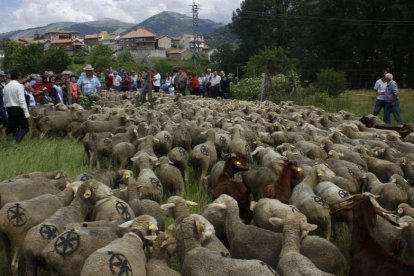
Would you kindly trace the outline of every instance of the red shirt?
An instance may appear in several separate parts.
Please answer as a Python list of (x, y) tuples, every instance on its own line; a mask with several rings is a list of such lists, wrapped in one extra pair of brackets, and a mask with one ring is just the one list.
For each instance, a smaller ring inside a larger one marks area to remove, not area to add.
[(107, 88), (111, 88), (113, 85), (113, 76), (109, 74), (105, 74), (105, 84)]
[(191, 88), (194, 90), (198, 89), (199, 87), (198, 77), (197, 76), (193, 76), (191, 83)]
[(43, 97), (42, 93), (45, 86), (42, 83), (38, 84), (40, 83), (35, 83), (33, 86), (34, 89), (33, 94), (36, 102), (40, 102)]

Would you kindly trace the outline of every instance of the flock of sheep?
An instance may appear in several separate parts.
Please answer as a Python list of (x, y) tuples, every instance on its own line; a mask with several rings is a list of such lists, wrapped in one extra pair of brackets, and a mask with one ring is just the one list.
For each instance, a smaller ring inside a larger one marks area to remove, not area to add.
[[(87, 111), (78, 105), (36, 106), (31, 124), (39, 130), (41, 137), (62, 133), (83, 144), (87, 163), (93, 170), (70, 179), (64, 170), (26, 173), (0, 182), (0, 235), (5, 261), (14, 276), (24, 269), (27, 275), (36, 275), (39, 267), (60, 275), (180, 275), (169, 266), (174, 255), (179, 261), (181, 275), (334, 275), (344, 273), (346, 264), (344, 254), (332, 242), (336, 224), (344, 222), (352, 236), (351, 246), (350, 275), (414, 275), (414, 263), (400, 258), (404, 251), (414, 252), (414, 134), (401, 137), (397, 131), (369, 128), (349, 112), (330, 113), (312, 106), (297, 106), (290, 102), (274, 103), (202, 98), (194, 96), (158, 96), (153, 109), (146, 105), (136, 106), (134, 95), (128, 92), (120, 94), (104, 92), (97, 105)], [(211, 196), (211, 202), (205, 206), (201, 214), (191, 214), (190, 208), (198, 203), (185, 200), (188, 185), (198, 185)], [(189, 168), (194, 169), (197, 180), (190, 181)], [(19, 268), (19, 262), (24, 255), (25, 268)], [(175, 220), (168, 227), (167, 216)], [(307, 235), (316, 229), (316, 235)]]

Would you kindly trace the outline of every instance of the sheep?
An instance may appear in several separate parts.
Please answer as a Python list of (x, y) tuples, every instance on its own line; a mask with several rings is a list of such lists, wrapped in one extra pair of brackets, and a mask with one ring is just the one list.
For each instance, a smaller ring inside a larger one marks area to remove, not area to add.
[(294, 187), (289, 203), (297, 207), (300, 211), (306, 215), (309, 221), (316, 224), (322, 228), (324, 237), (329, 240), (331, 235), (331, 218), (329, 214), (329, 205), (322, 197), (316, 196), (313, 190), (319, 182), (319, 178), (321, 175), (321, 170), (315, 169), (310, 173), (309, 173), (301, 183)]
[(365, 172), (362, 167), (350, 162), (333, 158), (329, 158), (326, 160), (329, 167), (337, 176), (345, 178), (352, 182), (354, 186), (352, 190), (360, 191), (360, 180), (361, 178)]
[(52, 270), (63, 276), (74, 276), (80, 275), (84, 263), (88, 256), (98, 249), (104, 247), (114, 240), (121, 237), (124, 232), (124, 230), (113, 227), (74, 227), (63, 232), (48, 243), (41, 253), (41, 257)]
[(84, 133), (93, 132), (108, 132), (115, 133), (117, 128), (126, 124), (129, 119), (127, 115), (122, 115), (118, 118), (113, 120), (104, 121), (90, 120), (86, 120), (82, 125), (83, 130), (84, 128)]
[(197, 145), (190, 153), (190, 159), (191, 163), (201, 171), (200, 182), (201, 182), (203, 178), (207, 175), (209, 169), (217, 160), (217, 154), (216, 149), (214, 143), (215, 136), (215, 132), (211, 129), (207, 131), (207, 140), (205, 143)]
[(187, 151), (183, 148), (181, 147), (175, 147), (168, 153), (168, 157), (180, 170), (184, 178), (185, 183), (188, 183), (188, 179), (189, 169), (188, 170), (189, 155)]
[(147, 135), (146, 137), (139, 138), (138, 141), (141, 142), (137, 148), (138, 153), (139, 152), (141, 151), (146, 152), (151, 156), (156, 157), (156, 155), (154, 151), (154, 146), (155, 142), (159, 142), (158, 139), (151, 135)]
[(135, 217), (134, 213), (130, 206), (124, 201), (114, 196), (109, 196), (111, 197), (104, 198), (98, 201), (95, 205), (91, 215), (91, 220), (94, 221), (105, 220), (122, 222), (131, 220)]
[(352, 210), (353, 214), (353, 227), (351, 245), (351, 266), (349, 275), (402, 275), (411, 275), (414, 270), (414, 263), (403, 261), (391, 255), (382, 248), (373, 236), (373, 229), (376, 221), (375, 216), (377, 214), (385, 218), (392, 224), (398, 226), (402, 226), (391, 219), (388, 215), (389, 212), (382, 208), (375, 199), (377, 197), (369, 193), (365, 193), (361, 195), (354, 195), (340, 202), (331, 205), (332, 215), (343, 210)]
[[(377, 215), (376, 218), (376, 222), (375, 226), (373, 230), (373, 236), (377, 241), (386, 251), (395, 256), (401, 257), (402, 254), (407, 246), (406, 233), (407, 228), (398, 228), (391, 224), (386, 220), (382, 217)], [(399, 217), (395, 215), (389, 215), (397, 224)]]
[(83, 143), (84, 150), (86, 154), (87, 160), (87, 164), (88, 164), (90, 168), (94, 163), (94, 158), (96, 158), (97, 147), (98, 141), (103, 140), (101, 139), (110, 138), (114, 135), (110, 132), (100, 132), (102, 133), (87, 132), (82, 141)]
[(190, 134), (186, 128), (182, 127), (181, 127), (174, 132), (173, 137), (173, 147), (181, 147), (185, 149), (188, 153), (191, 149), (192, 139)]
[(217, 162), (216, 162), (213, 166), (208, 176), (203, 178), (203, 186), (208, 189), (212, 188), (214, 191), (214, 188), (216, 185), (218, 178), (223, 171), (225, 163), (226, 162), (222, 160)]
[[(112, 158), (113, 146), (111, 138), (103, 138), (105, 139), (98, 140), (96, 147), (96, 168), (99, 169), (101, 168), (101, 164), (104, 162), (104, 158), (107, 157), (109, 164), (111, 156)], [(110, 164), (107, 165), (110, 167)]]
[(120, 275), (146, 275), (146, 271), (145, 267), (146, 263), (146, 259), (143, 247), (146, 240), (153, 240), (157, 237), (152, 233), (157, 230), (158, 230), (155, 219), (148, 215), (144, 215), (132, 220), (118, 226), (128, 228), (129, 232), (122, 237), (114, 240), (107, 245), (93, 252), (85, 261), (80, 274), (82, 276), (109, 275), (113, 274)]
[(112, 162), (110, 163), (114, 166), (119, 168), (117, 169), (125, 168), (130, 160), (134, 155), (136, 151), (136, 150), (135, 146), (131, 143), (127, 142), (120, 142), (113, 147), (112, 158)]
[(400, 165), (394, 163), (386, 160), (382, 160), (368, 155), (364, 147), (360, 147), (359, 149), (361, 153), (364, 157), (367, 163), (368, 169), (368, 171), (373, 173), (377, 176), (380, 181), (384, 182), (388, 181), (393, 174), (398, 174), (404, 177), (404, 173), (401, 168)]
[(236, 200), (239, 205), (241, 218), (247, 223), (251, 222), (252, 217), (252, 213), (250, 209), (250, 191), (243, 183), (232, 180), (232, 176), (239, 171), (244, 171), (248, 170), (248, 163), (246, 163), (245, 159), (237, 156), (231, 155), (226, 161), (222, 172), (219, 176), (216, 184), (213, 191), (213, 201), (217, 198), (222, 194), (226, 194), (231, 196), (236, 199)]
[(60, 192), (60, 186), (68, 184), (66, 179), (56, 181), (48, 180), (43, 178), (39, 178), (29, 179), (21, 178), (19, 179), (11, 179), (0, 182), (0, 207), (2, 207), (8, 203), (15, 202), (32, 198), (45, 194), (56, 194)]
[(293, 209), (298, 209), (294, 206), (285, 204), (280, 201), (276, 199), (265, 198), (261, 198), (253, 207), (253, 213), (255, 225), (256, 225), (262, 228), (276, 232), (283, 232), (283, 225), (278, 226), (273, 224), (268, 221), (272, 217), (285, 218), (288, 212), (292, 212)]
[(150, 199), (155, 201), (158, 202), (160, 201), (163, 195), (163, 188), (162, 184), (158, 178), (155, 174), (154, 171), (148, 168), (143, 168), (145, 169), (140, 170), (137, 180), (139, 187), (140, 185), (139, 194), (139, 198), (142, 199)]
[(126, 171), (123, 175), (123, 178), (126, 182), (128, 186), (127, 188), (128, 196), (128, 203), (134, 213), (136, 217), (146, 214), (152, 216), (157, 220), (159, 229), (164, 231), (165, 225), (166, 216), (158, 203), (152, 200), (148, 199), (139, 199), (138, 194), (139, 187), (131, 172)]
[(120, 170), (116, 171), (116, 172), (105, 169), (98, 169), (94, 171), (89, 173), (84, 173), (79, 175), (74, 178), (74, 181), (86, 181), (92, 179), (94, 179), (100, 182), (113, 189), (119, 187), (122, 182), (122, 176), (124, 172), (130, 172), (126, 170)]
[(293, 208), (284, 219), (275, 217), (269, 219), (269, 222), (275, 225), (283, 225), (283, 241), (282, 249), (279, 256), (279, 261), (276, 270), (281, 275), (323, 275), (327, 276), (332, 274), (321, 271), (306, 257), (300, 253), (300, 240), (310, 231), (316, 230), (317, 226), (312, 224), (307, 223), (306, 216), (305, 216)]
[(42, 172), (33, 172), (20, 175), (12, 177), (14, 178), (12, 179), (27, 178), (31, 179), (36, 178), (46, 178), (51, 180), (55, 180), (68, 177), (67, 176), (67, 174), (65, 171), (61, 170), (54, 170), (56, 171)]
[[(277, 176), (270, 168), (263, 166), (250, 166), (249, 170), (241, 172), (242, 179), (244, 184), (252, 191), (252, 193), (257, 195), (262, 196), (262, 190), (267, 186), (277, 180)], [(210, 175), (212, 175), (216, 164), (211, 171), (212, 171)], [(224, 161), (223, 164), (224, 167)]]
[(43, 116), (37, 123), (37, 125), (41, 133), (41, 138), (44, 138), (51, 130), (56, 132), (63, 131), (66, 135), (66, 130), (67, 128), (73, 120), (79, 121), (83, 121), (83, 111), (74, 111), (72, 112), (61, 112), (50, 115)]
[(173, 138), (171, 134), (167, 131), (164, 130), (159, 132), (155, 135), (155, 138), (159, 141), (154, 143), (154, 150), (157, 155), (160, 156), (168, 154), (172, 148), (173, 140)]
[(171, 256), (175, 253), (176, 249), (176, 239), (172, 235), (168, 233), (160, 232), (154, 242), (152, 251), (151, 256), (146, 265), (147, 276), (157, 276), (161, 275), (170, 276), (180, 276), (181, 274), (175, 271), (168, 266), (168, 261)]
[(295, 143), (295, 147), (304, 155), (314, 160), (323, 160), (327, 159), (327, 153), (323, 150), (317, 145), (311, 142), (305, 141), (299, 141)]
[(298, 167), (296, 162), (292, 162), (288, 161), (285, 165), (280, 175), (277, 180), (270, 184), (264, 187), (262, 193), (263, 197), (279, 199), (283, 203), (288, 204), (291, 191), (290, 187), (292, 178), (297, 178), (299, 173), (301, 172), (301, 168)]
[(402, 203), (398, 205), (398, 214), (401, 216), (406, 216), (404, 215), (410, 216), (414, 218), (414, 208), (410, 206), (406, 203)]
[(408, 196), (406, 191), (402, 187), (391, 182), (389, 183), (383, 183), (372, 173), (366, 173), (363, 184), (361, 188), (362, 191), (367, 191), (373, 194), (377, 195), (381, 195), (381, 197), (378, 201), (385, 209), (392, 210), (396, 210), (400, 203), (406, 203), (408, 200)]
[(65, 226), (69, 223), (84, 221), (90, 209), (90, 206), (103, 197), (109, 197), (112, 191), (105, 185), (97, 181), (88, 181), (88, 182), (81, 184), (76, 193), (74, 200), (67, 206), (59, 209), (41, 223), (33, 227), (29, 230), (23, 243), (23, 251), (26, 263), (26, 275), (36, 275), (37, 264), (37, 260), (41, 255), (41, 253), (44, 248), (49, 242), (63, 231)]
[(409, 186), (407, 180), (406, 180), (400, 175), (396, 174), (391, 176), (390, 181), (391, 183), (395, 183), (399, 188), (401, 188), (406, 191), (408, 199), (407, 202), (408, 205), (413, 206), (414, 206), (414, 187)]
[[(240, 218), (237, 203), (234, 199), (227, 195), (221, 195), (216, 201), (208, 205), (208, 209), (211, 209), (210, 214), (217, 217), (217, 222), (222, 223), (226, 226), (214, 225), (215, 229), (224, 227), (230, 248), (230, 253), (232, 258), (245, 259), (257, 259), (264, 262), (274, 268), (276, 268), (278, 261), (282, 245), (282, 234), (274, 232), (251, 225), (245, 225)], [(336, 273), (345, 265), (345, 259), (341, 252), (330, 242), (325, 239), (315, 236), (308, 236), (301, 241), (301, 253), (308, 258), (320, 269), (329, 273)]]
[(133, 165), (133, 169), (134, 171), (139, 173), (141, 170), (146, 168), (149, 169), (153, 169), (155, 163), (158, 159), (157, 157), (149, 155), (147, 152), (143, 151), (138, 151), (130, 160), (132, 161)]
[(202, 234), (203, 230), (203, 226), (196, 222), (194, 218), (190, 217), (185, 217), (179, 225), (179, 232), (177, 236), (177, 244), (185, 257), (182, 267), (182, 274), (190, 276), (205, 275), (251, 275), (255, 274), (262, 275), (277, 275), (273, 268), (270, 267), (264, 263), (257, 260), (239, 260), (223, 257), (218, 254), (213, 252), (206, 248), (202, 247), (199, 238)]
[(244, 131), (243, 127), (239, 126), (241, 125), (236, 124), (233, 129), (233, 132), (232, 139), (229, 145), (230, 153), (238, 155), (243, 158), (247, 161), (251, 163), (252, 161), (251, 153), (251, 149), (249, 144), (243, 136), (242, 138), (241, 132)]
[(159, 178), (163, 186), (163, 190), (166, 194), (173, 195), (183, 196), (185, 191), (185, 187), (183, 178), (179, 169), (169, 163), (172, 162), (165, 156), (159, 159), (160, 170), (159, 173), (160, 177)]
[[(11, 264), (11, 271), (13, 275), (17, 275), (19, 261), (22, 251), (22, 244), (29, 229), (34, 226), (42, 222), (46, 218), (53, 214), (58, 209), (67, 205), (72, 201), (74, 194), (79, 186), (79, 182), (69, 183), (65, 190), (55, 195), (50, 194), (46, 194), (27, 200), (9, 203), (5, 204), (0, 211), (0, 231), (8, 237), (1, 237), (6, 238), (13, 242), (14, 254)], [(8, 262), (10, 261), (9, 255), (10, 249), (8, 248), (4, 248)]]

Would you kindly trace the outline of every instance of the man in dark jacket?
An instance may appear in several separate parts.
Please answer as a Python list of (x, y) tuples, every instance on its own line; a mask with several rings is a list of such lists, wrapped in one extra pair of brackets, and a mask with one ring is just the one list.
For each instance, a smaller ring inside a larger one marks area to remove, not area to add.
[(7, 125), (7, 117), (6, 108), (4, 107), (3, 98), (3, 89), (5, 85), (5, 75), (4, 71), (0, 71), (0, 124), (2, 124), (5, 128)]

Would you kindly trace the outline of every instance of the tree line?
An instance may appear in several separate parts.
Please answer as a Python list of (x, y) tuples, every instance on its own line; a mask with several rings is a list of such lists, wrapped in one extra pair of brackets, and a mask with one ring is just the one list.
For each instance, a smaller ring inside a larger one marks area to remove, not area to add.
[[(238, 68), (244, 73), (251, 74), (251, 69), (246, 65), (251, 57), (260, 54), (264, 49), (280, 47), (293, 62), (303, 79), (313, 83), (321, 69), (326, 68), (345, 72), (349, 87), (371, 87), (374, 80), (378, 78), (384, 68), (389, 68), (401, 86), (414, 87), (414, 38), (412, 34), (414, 30), (414, 1), (408, 0), (391, 1), (379, 0), (368, 1), (358, 0), (245, 0), (241, 4), (240, 8), (233, 12), (232, 21), (230, 25), (230, 30), (241, 38), (238, 46), (227, 44), (220, 47), (214, 59), (230, 72), (235, 72)], [(259, 74), (265, 70), (265, 66), (255, 69), (255, 74)], [(277, 71), (284, 68), (273, 68)]]

